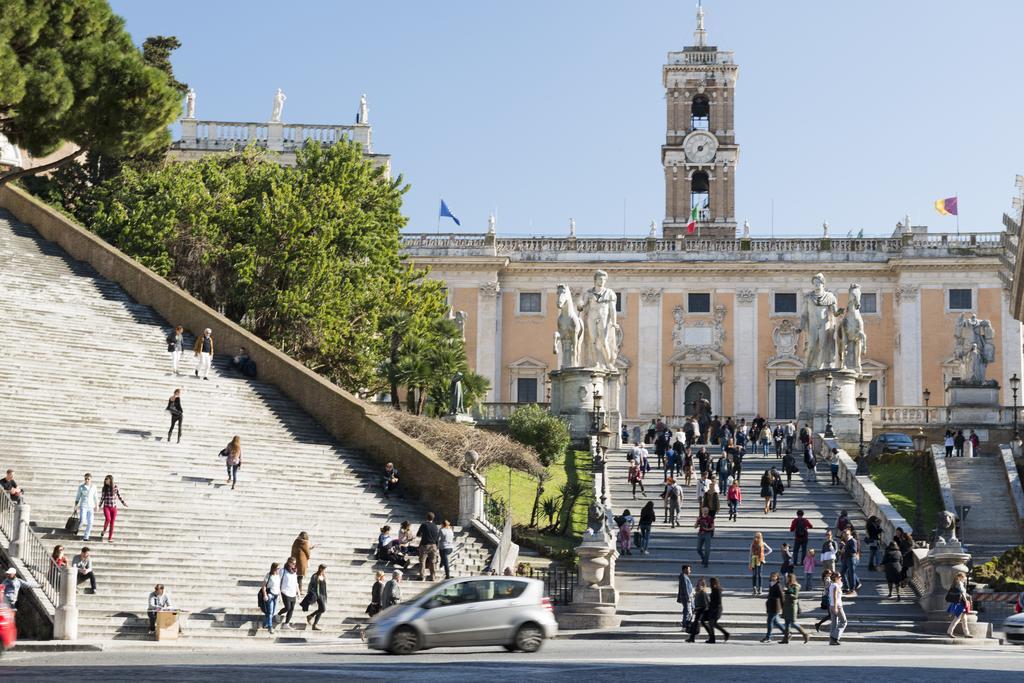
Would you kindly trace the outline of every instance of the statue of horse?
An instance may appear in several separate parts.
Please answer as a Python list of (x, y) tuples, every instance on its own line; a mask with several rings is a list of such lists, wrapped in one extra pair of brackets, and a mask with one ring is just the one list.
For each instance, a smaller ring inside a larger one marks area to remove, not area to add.
[(859, 284), (851, 284), (849, 288), (849, 295), (845, 313), (838, 328), (839, 367), (862, 373), (862, 361), (863, 355), (866, 351), (866, 337), (861, 309), (861, 290)]
[(563, 283), (557, 285), (557, 304), (559, 311), (555, 336), (555, 353), (560, 356), (559, 368), (580, 367), (584, 329), (584, 325), (569, 287)]

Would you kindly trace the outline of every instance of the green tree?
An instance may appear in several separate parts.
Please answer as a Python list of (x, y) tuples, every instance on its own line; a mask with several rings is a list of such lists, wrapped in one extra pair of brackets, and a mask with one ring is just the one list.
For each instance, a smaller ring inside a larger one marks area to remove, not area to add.
[(558, 462), (568, 448), (571, 438), (567, 424), (536, 404), (529, 404), (517, 409), (510, 417), (508, 423), (508, 434), (514, 439), (535, 449), (540, 457), (542, 464), (546, 467)]
[(54, 161), (31, 169), (11, 171), (0, 175), (0, 184), (62, 166), (86, 151), (121, 157), (167, 147), (169, 139), (168, 125), (178, 116), (181, 95), (169, 73), (147, 62), (140, 50), (134, 46), (121, 18), (113, 14), (106, 0), (3, 0), (0, 27), (0, 133), (35, 156), (48, 155), (68, 142), (74, 148)]

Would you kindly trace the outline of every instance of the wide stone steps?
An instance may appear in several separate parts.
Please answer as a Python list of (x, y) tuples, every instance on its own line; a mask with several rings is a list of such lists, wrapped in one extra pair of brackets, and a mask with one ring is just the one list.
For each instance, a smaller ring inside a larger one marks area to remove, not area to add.
[(983, 562), (1020, 544), (1022, 539), (1015, 510), (1007, 488), (1005, 467), (998, 457), (984, 455), (972, 458), (945, 458), (945, 462), (954, 499), (957, 505), (969, 505), (971, 509), (962, 528), (962, 535), (976, 557), (976, 563)]
[[(0, 211), (0, 320), (0, 468), (12, 467), (31, 507), (32, 524), (49, 545), (63, 544), (69, 557), (84, 543), (62, 531), (83, 473), (91, 471), (98, 486), (106, 473), (113, 474), (129, 507), (119, 509), (113, 545), (99, 538), (103, 512), (96, 513), (90, 543), (100, 591), (95, 595), (79, 593), (80, 636), (99, 638), (146, 637), (145, 599), (155, 582), (165, 583), (174, 603), (192, 612), (187, 630), (191, 638), (251, 637), (260, 621), (255, 604), (256, 589), (271, 561), (283, 562), (298, 531), (305, 529), (320, 547), (313, 551), (310, 568), (327, 563), (330, 591), (323, 632), (303, 636), (330, 641), (344, 625), (362, 622), (376, 563), (370, 554), (380, 526), (388, 522), (396, 533), (402, 519), (418, 525), (426, 511), (417, 500), (382, 496), (380, 468), (359, 451), (342, 445), (273, 385), (242, 377), (230, 369), (227, 356), (215, 357), (208, 382), (193, 377), (192, 337), (186, 336), (180, 376), (172, 375), (164, 338), (172, 325), (85, 265), (69, 259), (61, 250)], [(478, 572), (490, 554), (474, 535), (458, 529), (452, 571), (458, 575)], [(217, 453), (235, 433), (242, 436), (243, 462), (236, 491), (225, 485), (225, 468)], [(182, 443), (167, 443), (166, 399), (180, 386), (185, 416)], [(236, 349), (217, 348), (224, 355)]]

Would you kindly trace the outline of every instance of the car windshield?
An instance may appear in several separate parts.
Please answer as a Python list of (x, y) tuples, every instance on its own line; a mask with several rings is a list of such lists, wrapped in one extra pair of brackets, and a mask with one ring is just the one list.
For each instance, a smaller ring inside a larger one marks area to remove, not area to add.
[(891, 445), (905, 446), (909, 448), (913, 448), (913, 443), (911, 438), (904, 434), (892, 433), (894, 434), (887, 434), (885, 438), (887, 443)]

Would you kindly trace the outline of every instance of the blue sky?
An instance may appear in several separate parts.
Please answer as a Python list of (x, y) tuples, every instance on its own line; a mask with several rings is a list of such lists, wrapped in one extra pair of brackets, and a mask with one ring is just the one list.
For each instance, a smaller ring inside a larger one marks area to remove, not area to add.
[[(485, 230), (488, 212), (497, 209), (499, 234), (563, 234), (574, 216), (578, 234), (624, 234), (635, 234), (646, 234), (650, 220), (664, 217), (664, 190), (659, 154), (666, 124), (660, 71), (668, 52), (692, 43), (695, 2), (638, 1), (374, 2), (237, 0), (230, 2), (112, 0), (137, 43), (153, 34), (176, 35), (184, 43), (173, 59), (177, 76), (197, 89), (197, 117), (224, 120), (267, 120), (277, 86), (287, 93), (284, 122), (352, 123), (360, 94), (367, 92), (376, 151), (393, 154), (393, 166), (411, 185), (404, 207), (411, 231), (435, 232), (438, 201), (442, 195), (468, 232)], [(737, 219), (750, 221), (754, 236), (770, 234), (774, 200), (774, 235), (817, 233), (828, 219), (833, 236), (863, 229), (866, 234), (888, 234), (904, 213), (933, 230), (955, 230), (954, 218), (937, 215), (931, 202), (958, 193), (961, 230), (996, 231), (1014, 193), (1014, 174), (1024, 173), (1024, 93), (1020, 73), (1024, 3), (927, 1), (779, 2), (708, 0), (705, 5), (709, 43), (734, 51), (738, 65), (736, 130), (741, 149), (737, 178)], [(446, 218), (441, 230), (456, 228)]]

